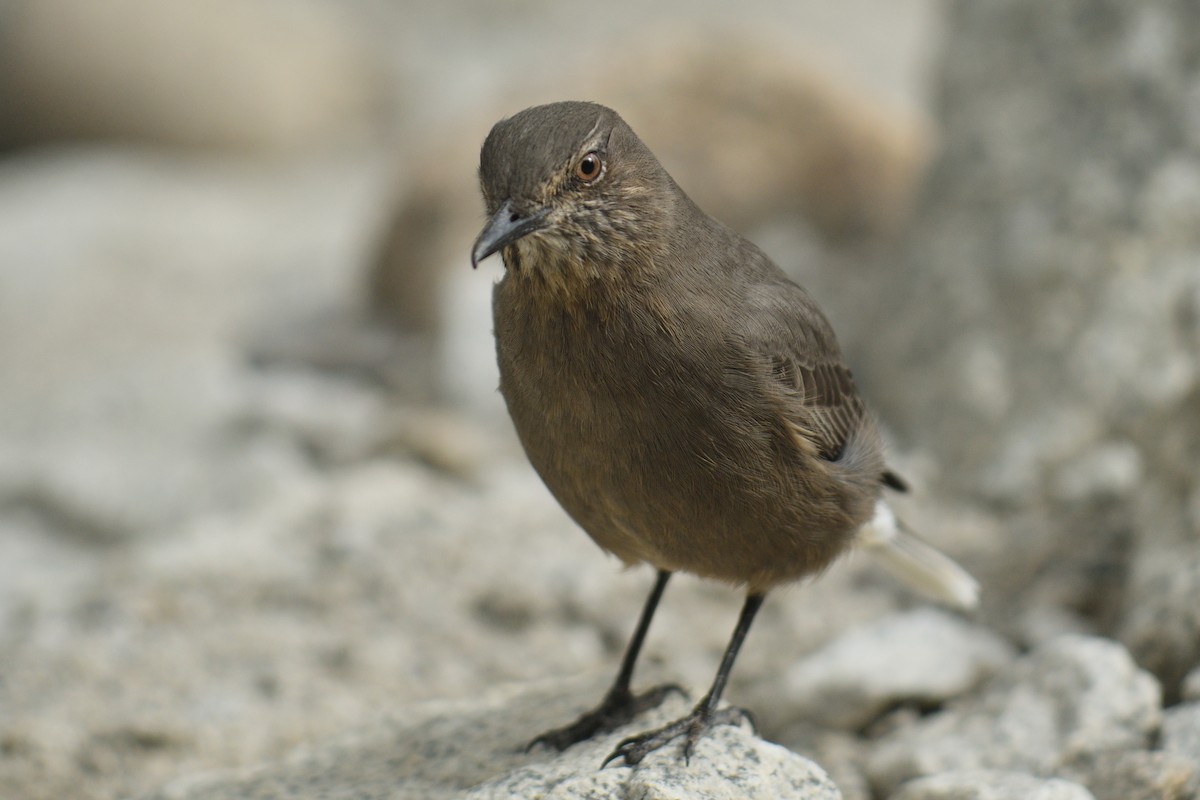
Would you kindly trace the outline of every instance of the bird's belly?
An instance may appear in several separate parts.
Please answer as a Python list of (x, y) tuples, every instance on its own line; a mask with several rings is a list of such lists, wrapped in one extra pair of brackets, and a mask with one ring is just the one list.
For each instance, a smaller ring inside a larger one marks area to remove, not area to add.
[(734, 419), (729, 409), (698, 404), (681, 397), (654, 397), (642, 386), (628, 392), (593, 393), (584, 398), (575, 392), (554, 401), (516, 391), (504, 391), (512, 418), (531, 462), (561, 505), (601, 547), (629, 563), (647, 562), (657, 567), (762, 588), (821, 570), (842, 548), (859, 523), (838, 513), (839, 498), (818, 496), (830, 490), (818, 480), (796, 480), (796, 464), (781, 464), (768, 432), (743, 419)]

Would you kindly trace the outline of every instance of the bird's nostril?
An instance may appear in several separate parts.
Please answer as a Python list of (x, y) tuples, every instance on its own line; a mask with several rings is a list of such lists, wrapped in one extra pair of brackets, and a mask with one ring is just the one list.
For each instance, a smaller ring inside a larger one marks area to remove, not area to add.
[(516, 212), (512, 212), (510, 215), (510, 222), (514, 223), (519, 221), (521, 219), (520, 214)]

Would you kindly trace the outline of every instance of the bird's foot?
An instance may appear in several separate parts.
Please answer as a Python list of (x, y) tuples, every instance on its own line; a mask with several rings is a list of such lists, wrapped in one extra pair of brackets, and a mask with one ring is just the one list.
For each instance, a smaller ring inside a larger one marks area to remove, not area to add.
[(574, 722), (566, 726), (548, 731), (538, 736), (527, 745), (526, 752), (539, 745), (547, 745), (561, 752), (574, 744), (589, 739), (599, 733), (606, 733), (624, 725), (643, 712), (658, 707), (670, 693), (677, 693), (686, 698), (687, 694), (679, 685), (665, 684), (636, 695), (627, 689), (610, 691), (598, 707), (584, 714)]
[(698, 741), (713, 728), (720, 725), (735, 725), (747, 720), (754, 728), (753, 718), (744, 709), (729, 707), (714, 711), (707, 710), (703, 703), (688, 715), (658, 729), (623, 740), (602, 764), (601, 768), (621, 758), (629, 766), (637, 765), (649, 754), (679, 737), (685, 737), (683, 752), (685, 764), (689, 762)]

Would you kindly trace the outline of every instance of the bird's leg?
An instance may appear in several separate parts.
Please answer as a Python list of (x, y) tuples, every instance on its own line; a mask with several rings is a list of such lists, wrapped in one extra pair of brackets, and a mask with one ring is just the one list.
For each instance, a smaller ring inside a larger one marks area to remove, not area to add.
[(685, 763), (689, 761), (697, 742), (712, 728), (718, 725), (737, 724), (744, 720), (753, 722), (745, 710), (733, 707), (717, 710), (719, 701), (735, 659), (754, 618), (764, 599), (765, 594), (751, 594), (747, 598), (710, 690), (690, 714), (663, 727), (622, 741), (603, 763), (602, 767), (617, 759), (624, 759), (626, 764), (632, 766), (641, 762), (645, 756), (679, 737), (686, 737), (683, 752)]
[(561, 751), (576, 743), (590, 738), (596, 734), (613, 730), (628, 722), (641, 712), (656, 707), (672, 692), (685, 693), (679, 686), (672, 684), (655, 687), (641, 694), (634, 694), (630, 687), (636, 661), (658, 604), (672, 572), (660, 570), (653, 588), (647, 599), (636, 629), (627, 647), (617, 676), (612, 686), (598, 707), (586, 713), (570, 725), (545, 732), (529, 743), (527, 750), (539, 744), (546, 744)]

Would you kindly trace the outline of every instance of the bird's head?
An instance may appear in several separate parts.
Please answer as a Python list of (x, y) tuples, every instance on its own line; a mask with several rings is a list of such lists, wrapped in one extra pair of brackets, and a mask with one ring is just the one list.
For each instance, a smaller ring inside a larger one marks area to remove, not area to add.
[(601, 105), (584, 102), (561, 102), (529, 108), (495, 124), (482, 146), (479, 177), (489, 219), (472, 247), (472, 264), (501, 251), (508, 269), (519, 272), (526, 266), (533, 270), (574, 271), (597, 276), (603, 270), (648, 259), (648, 236), (639, 235), (639, 227), (660, 224), (674, 204), (678, 190), (658, 162), (617, 113)]

